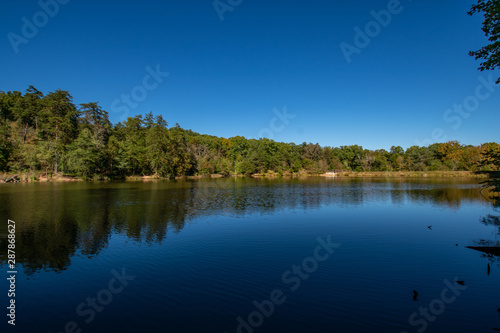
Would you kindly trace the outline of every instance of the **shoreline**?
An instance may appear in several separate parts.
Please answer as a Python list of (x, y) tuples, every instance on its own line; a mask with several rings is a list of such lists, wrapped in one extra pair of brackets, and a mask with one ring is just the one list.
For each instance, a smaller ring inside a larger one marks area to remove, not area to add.
[[(189, 179), (189, 180), (204, 179), (233, 178), (231, 177), (242, 178), (294, 178), (313, 177), (336, 178), (477, 178), (484, 179), (489, 178), (490, 173), (486, 172), (460, 171), (381, 171), (379, 172), (340, 172), (333, 174), (322, 173), (321, 174), (301, 172), (297, 173), (286, 173), (280, 174), (275, 172), (261, 173), (249, 175), (223, 175), (217, 174), (174, 177), (176, 180)], [(78, 177), (60, 174), (47, 177), (45, 173), (40, 174), (26, 173), (4, 173), (0, 175), (0, 183), (65, 182), (81, 182), (104, 181), (153, 181), (168, 180), (168, 178), (163, 178), (152, 175), (132, 176), (128, 176), (123, 179), (96, 179), (84, 180)]]
[(385, 178), (396, 178), (401, 177), (408, 178), (415, 177), (430, 178), (434, 177), (451, 178), (460, 178), (464, 177), (471, 178), (486, 178), (489, 176), (484, 173), (480, 173), (473, 171), (382, 171), (378, 172), (338, 172), (335, 176), (331, 176), (324, 174), (318, 176), (327, 177), (355, 177), (365, 178), (371, 177), (378, 178), (376, 177)]

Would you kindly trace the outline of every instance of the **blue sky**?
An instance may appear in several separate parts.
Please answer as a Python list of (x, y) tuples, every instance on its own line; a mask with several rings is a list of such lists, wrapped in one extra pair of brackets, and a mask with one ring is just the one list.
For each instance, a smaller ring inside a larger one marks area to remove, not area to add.
[[(70, 91), (76, 103), (99, 101), (114, 123), (136, 114), (153, 113), (163, 115), (170, 125), (177, 124), (197, 132), (226, 137), (241, 135), (253, 139), (262, 134), (284, 142), (310, 142), (333, 146), (356, 144), (372, 149), (401, 145), (406, 148), (415, 144), (426, 145), (434, 141), (456, 140), (469, 145), (498, 140), (500, 86), (484, 84), (492, 73), (495, 80), (499, 73), (478, 72), (479, 62), (468, 56), (468, 51), (478, 49), (487, 42), (481, 30), (482, 16), (469, 17), (466, 13), (474, 1), (446, 0), (435, 2), (421, 0), (361, 1), (306, 1), (220, 0), (218, 4), (230, 10), (217, 13), (212, 0), (160, 1), (130, 1), (59, 0), (57, 13), (46, 14), (38, 1), (4, 2), (0, 18), (0, 62), (1, 66), (0, 91), (25, 90), (30, 84), (45, 92), (61, 89)], [(369, 45), (358, 44), (358, 53), (351, 54), (349, 63), (339, 45), (355, 46), (355, 26), (365, 33), (368, 24)], [(390, 12), (390, 22), (376, 23), (372, 10), (379, 14), (382, 10)], [(56, 0), (42, 0), (52, 12)], [(161, 73), (157, 82), (149, 73), (158, 69)], [(458, 113), (454, 104), (468, 106)], [(30, 31), (26, 23), (33, 24), (38, 31)], [(287, 117), (276, 117), (286, 109)], [(121, 98), (130, 94), (129, 104)]]

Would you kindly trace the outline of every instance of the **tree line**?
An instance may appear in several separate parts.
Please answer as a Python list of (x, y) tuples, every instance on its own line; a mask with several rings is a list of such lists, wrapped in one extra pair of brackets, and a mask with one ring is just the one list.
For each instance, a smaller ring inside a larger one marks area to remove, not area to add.
[(177, 124), (171, 128), (161, 115), (148, 114), (135, 116), (113, 125), (108, 118), (108, 114), (96, 101), (75, 105), (69, 91), (58, 90), (44, 94), (31, 85), (24, 93), (17, 91), (0, 92), (0, 170), (4, 172), (23, 172), (72, 175), (86, 179), (117, 179), (137, 175), (152, 175), (164, 178), (183, 176), (216, 174), (225, 175), (245, 175), (272, 171), (279, 174), (304, 172), (311, 173), (321, 173), (332, 170), (341, 171), (491, 171), (500, 170), (499, 156), (500, 145), (496, 143), (485, 143), (478, 146), (464, 145), (456, 141), (437, 143), (425, 147), (413, 146), (405, 150), (399, 146), (393, 146), (389, 149), (368, 150), (358, 145), (332, 147), (309, 143), (298, 144), (277, 142), (266, 138), (248, 139), (240, 136), (225, 138), (201, 134), (182, 128)]

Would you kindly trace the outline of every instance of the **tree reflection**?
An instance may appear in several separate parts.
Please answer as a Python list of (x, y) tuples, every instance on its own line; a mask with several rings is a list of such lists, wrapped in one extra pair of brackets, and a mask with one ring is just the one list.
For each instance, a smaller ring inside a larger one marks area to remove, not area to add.
[[(495, 263), (500, 264), (500, 240), (488, 240), (482, 239), (475, 241), (476, 245), (474, 246), (468, 246), (468, 248), (481, 252), (481, 257), (488, 260), (487, 269), (486, 271), (489, 276), (491, 271), (490, 262), (491, 264)], [(497, 235), (500, 235), (500, 215), (495, 215), (489, 214), (485, 217), (480, 218), (481, 223), (487, 226), (492, 226), (497, 228)], [(496, 211), (500, 205), (498, 192), (493, 195), (492, 205)], [(494, 331), (500, 331), (500, 328), (493, 328)], [(496, 310), (500, 313), (500, 309)]]
[[(324, 205), (335, 205), (339, 207), (354, 207), (363, 205), (364, 201), (381, 201), (395, 204), (412, 203), (424, 203), (456, 209), (465, 202), (484, 202), (475, 183), (457, 185), (440, 181), (384, 180), (335, 179), (327, 181), (323, 179), (249, 179), (230, 178), (217, 180), (205, 179), (146, 183), (72, 184), (32, 184), (22, 187), (4, 187), (0, 193), (0, 199), (4, 204), (0, 209), (1, 215), (16, 221), (16, 255), (18, 263), (22, 264), (27, 274), (32, 274), (40, 270), (64, 271), (70, 264), (71, 258), (77, 255), (94, 257), (107, 247), (113, 234), (125, 235), (131, 240), (143, 243), (162, 243), (170, 232), (178, 233), (189, 223), (196, 219), (222, 215), (239, 216), (255, 213), (266, 214), (288, 209), (317, 209)], [(5, 265), (7, 257), (7, 234), (0, 234), (0, 262)], [(488, 215), (483, 223), (500, 227), (499, 220)]]
[[(500, 263), (500, 240), (491, 240), (481, 239), (475, 241), (475, 246), (468, 246), (468, 248), (482, 252), (482, 257), (488, 259), (491, 263), (496, 262)], [(497, 235), (500, 235), (500, 216), (488, 214), (486, 217), (481, 217), (481, 223), (487, 226), (492, 226), (497, 228)]]
[[(493, 173), (490, 173), (490, 178), (483, 182), (483, 188), (480, 192), (482, 196), (489, 200), (494, 210), (500, 210), (500, 182), (497, 171)], [(482, 239), (475, 242), (477, 246), (471, 246), (469, 248), (483, 252), (483, 257), (487, 257), (490, 262), (500, 262), (500, 241), (496, 240), (486, 240)], [(487, 216), (480, 219), (481, 223), (487, 226), (492, 226), (497, 228), (497, 235), (500, 235), (500, 215), (496, 215), (488, 214)], [(482, 192), (485, 190), (487, 191), (486, 195)]]

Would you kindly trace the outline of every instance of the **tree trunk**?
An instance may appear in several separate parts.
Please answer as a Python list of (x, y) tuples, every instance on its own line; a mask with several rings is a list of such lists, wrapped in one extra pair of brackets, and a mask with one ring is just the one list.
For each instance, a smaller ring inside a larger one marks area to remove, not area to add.
[(56, 124), (56, 130), (55, 147), (55, 166), (54, 171), (55, 169), (55, 174), (59, 173), (58, 172), (58, 160), (57, 147), (58, 135), (57, 133), (58, 127)]
[(28, 128), (28, 123), (26, 123), (26, 124), (23, 137), (23, 144), (24, 144), (26, 139)]

